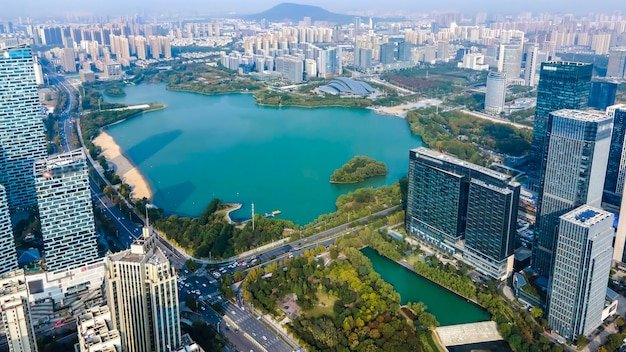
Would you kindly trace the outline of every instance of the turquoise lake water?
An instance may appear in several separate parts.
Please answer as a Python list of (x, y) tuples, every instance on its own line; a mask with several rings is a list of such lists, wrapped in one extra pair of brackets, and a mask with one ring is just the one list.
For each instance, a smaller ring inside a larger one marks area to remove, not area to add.
[[(164, 84), (143, 84), (124, 88), (127, 96), (120, 98), (106, 97), (107, 101), (131, 104), (158, 102), (169, 106), (165, 109), (148, 113), (111, 127), (107, 131), (146, 178), (154, 192), (153, 203), (164, 209), (166, 213), (193, 216), (198, 216), (215, 196), (226, 202), (241, 202), (245, 206), (233, 216), (243, 218), (250, 217), (250, 205), (254, 201), (256, 214), (280, 210), (282, 218), (304, 225), (321, 214), (334, 211), (336, 197), (361, 187), (391, 184), (408, 173), (408, 149), (422, 146), (421, 138), (411, 135), (407, 122), (397, 117), (379, 115), (368, 109), (269, 107), (256, 106), (252, 95), (240, 94), (208, 96), (191, 93), (167, 91)], [(389, 171), (387, 176), (370, 179), (363, 183), (352, 185), (337, 185), (329, 183), (330, 174), (356, 155), (365, 155), (386, 163)]]
[(442, 326), (471, 323), (490, 320), (490, 315), (485, 310), (448, 290), (425, 278), (403, 267), (397, 263), (389, 259), (378, 254), (374, 249), (367, 247), (361, 251), (371, 260), (374, 270), (380, 274), (382, 279), (391, 284), (400, 295), (402, 304), (409, 302), (423, 302), (427, 308), (427, 311), (434, 315)]

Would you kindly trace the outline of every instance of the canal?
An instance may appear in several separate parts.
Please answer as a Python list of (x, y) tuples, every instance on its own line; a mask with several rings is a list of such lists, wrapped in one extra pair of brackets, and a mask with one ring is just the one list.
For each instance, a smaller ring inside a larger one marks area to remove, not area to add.
[(391, 284), (400, 295), (402, 304), (409, 302), (423, 302), (427, 308), (427, 311), (434, 315), (442, 326), (470, 323), (489, 320), (490, 316), (485, 310), (448, 290), (428, 280), (393, 261), (378, 254), (374, 249), (367, 247), (362, 250), (362, 253), (370, 259), (373, 265), (374, 270), (380, 274), (383, 280)]

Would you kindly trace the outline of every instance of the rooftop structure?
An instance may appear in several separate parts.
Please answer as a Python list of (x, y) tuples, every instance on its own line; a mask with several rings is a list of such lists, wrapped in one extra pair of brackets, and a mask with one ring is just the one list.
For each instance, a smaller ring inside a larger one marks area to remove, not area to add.
[(121, 339), (119, 331), (112, 328), (110, 311), (107, 306), (97, 306), (87, 310), (77, 318), (78, 337), (79, 341), (75, 347), (76, 350), (82, 352), (121, 352)]
[(376, 91), (370, 85), (364, 82), (360, 81), (356, 81), (348, 78), (342, 77), (338, 77), (331, 80), (329, 84), (319, 87), (319, 91), (325, 93), (336, 95), (339, 94), (362, 95), (368, 95)]

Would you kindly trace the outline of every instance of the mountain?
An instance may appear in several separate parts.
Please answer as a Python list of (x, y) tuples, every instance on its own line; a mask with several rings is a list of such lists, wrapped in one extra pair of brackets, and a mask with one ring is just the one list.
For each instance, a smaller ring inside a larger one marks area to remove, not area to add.
[(281, 3), (261, 13), (242, 16), (243, 19), (261, 21), (259, 20), (265, 19), (271, 22), (277, 22), (290, 21), (296, 23), (306, 17), (311, 17), (311, 21), (326, 21), (336, 23), (345, 24), (353, 22), (355, 16), (333, 13), (319, 7), (315, 6), (290, 3)]

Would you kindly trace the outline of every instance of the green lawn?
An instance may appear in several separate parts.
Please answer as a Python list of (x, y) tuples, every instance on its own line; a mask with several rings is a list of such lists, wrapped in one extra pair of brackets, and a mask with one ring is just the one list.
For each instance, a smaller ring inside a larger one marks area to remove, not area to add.
[(310, 310), (306, 312), (307, 317), (316, 318), (324, 315), (334, 317), (335, 315), (333, 309), (335, 302), (338, 301), (338, 298), (319, 291), (315, 293), (319, 302), (317, 306)]

